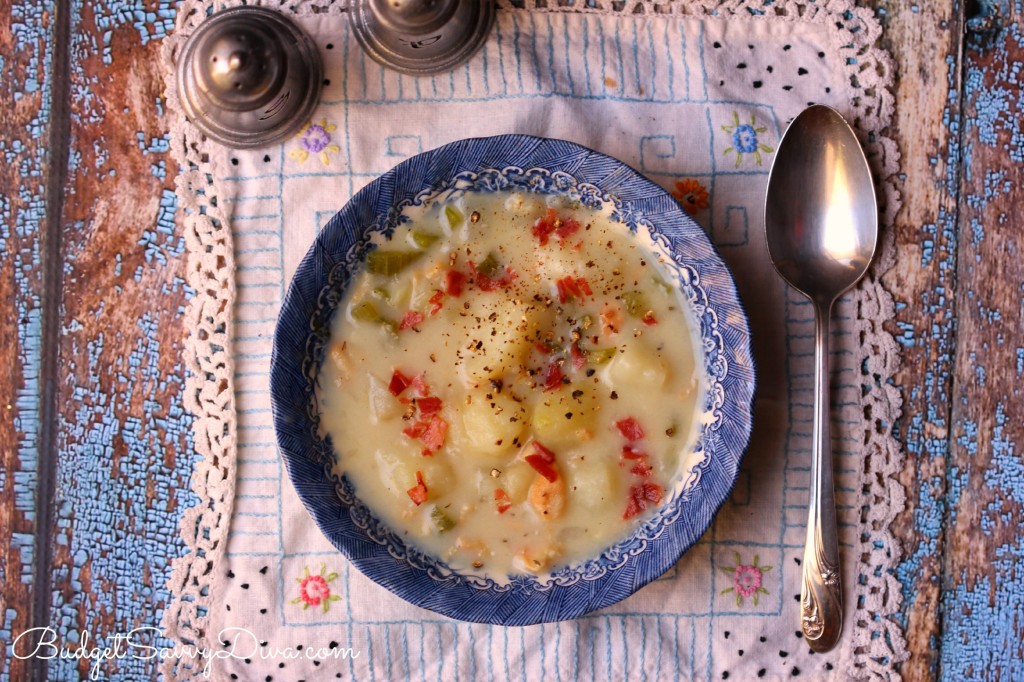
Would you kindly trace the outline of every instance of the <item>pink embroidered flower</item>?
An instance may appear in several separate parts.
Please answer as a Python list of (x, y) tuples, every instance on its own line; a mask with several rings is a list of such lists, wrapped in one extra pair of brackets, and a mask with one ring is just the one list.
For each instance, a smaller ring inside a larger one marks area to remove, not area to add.
[(732, 586), (722, 590), (720, 594), (735, 593), (736, 602), (737, 606), (741, 606), (744, 599), (750, 598), (755, 606), (758, 605), (759, 595), (769, 593), (762, 585), (764, 573), (772, 570), (772, 566), (759, 566), (759, 555), (754, 555), (752, 563), (748, 565), (743, 563), (738, 552), (734, 552), (735, 560), (735, 565), (719, 567), (721, 571), (731, 576)]
[(759, 568), (752, 566), (745, 566), (741, 565), (736, 567), (733, 579), (734, 586), (741, 596), (745, 598), (756, 596), (758, 590), (761, 586), (762, 578), (762, 574)]
[(320, 606), (325, 613), (329, 611), (330, 602), (341, 600), (339, 596), (331, 593), (329, 583), (337, 578), (337, 573), (333, 572), (325, 575), (326, 566), (322, 564), (319, 574), (311, 574), (308, 567), (304, 567), (304, 574), (302, 578), (296, 578), (296, 582), (300, 583), (298, 596), (290, 602), (294, 604), (303, 603), (303, 610), (311, 606)]

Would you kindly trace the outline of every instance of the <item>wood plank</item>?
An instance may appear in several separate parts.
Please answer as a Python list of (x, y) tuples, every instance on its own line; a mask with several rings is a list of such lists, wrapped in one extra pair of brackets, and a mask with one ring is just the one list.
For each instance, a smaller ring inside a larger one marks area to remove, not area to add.
[[(171, 558), (185, 553), (178, 527), (181, 511), (196, 504), (188, 487), (192, 458), (190, 420), (183, 409), (183, 306), (186, 300), (184, 244), (181, 229), (175, 226), (174, 166), (169, 160), (165, 121), (161, 117), (160, 37), (173, 29), (174, 3), (150, 0), (128, 11), (120, 1), (71, 4), (71, 159), (62, 218), (65, 292), (59, 348), (57, 530), (51, 544), (54, 568), (52, 619), (62, 642), (73, 632), (85, 632), (97, 644), (138, 627), (159, 627), (166, 595)], [(101, 678), (153, 679), (160, 661), (127, 658), (100, 666)], [(77, 679), (89, 672), (89, 662), (54, 660), (49, 663), (48, 679)]]
[(1021, 385), (1024, 374), (1024, 336), (1021, 332), (1024, 309), (1024, 238), (1020, 209), (1024, 196), (1024, 72), (1024, 38), (1021, 3), (979, 3), (980, 14), (969, 21), (964, 53), (963, 173), (960, 188), (959, 253), (956, 305), (958, 321), (949, 484), (948, 536), (942, 610), (943, 627), (941, 662), (942, 678), (949, 680), (1024, 680), (1024, 572), (1021, 568), (1024, 508), (1024, 400)]
[(959, 101), (959, 51), (962, 21), (960, 4), (949, 1), (911, 4), (884, 0), (875, 4), (884, 25), (883, 44), (892, 53), (896, 66), (896, 111), (891, 132), (902, 153), (902, 207), (893, 221), (897, 263), (884, 279), (897, 304), (896, 317), (890, 330), (902, 346), (903, 362), (894, 379), (903, 392), (903, 415), (896, 427), (896, 436), (904, 446), (906, 459), (898, 479), (907, 491), (907, 507), (892, 525), (892, 533), (902, 547), (903, 557), (896, 576), (902, 586), (904, 602), (902, 616), (910, 658), (900, 666), (905, 680), (935, 679), (938, 673), (939, 606), (944, 542), (943, 524), (954, 328), (953, 294), (955, 283)]
[[(36, 514), (39, 460), (42, 324), (42, 241), (48, 205), (47, 187), (50, 175), (48, 154), (51, 114), (49, 99), (55, 43), (55, 21), (49, 4), (30, 0), (0, 0), (0, 54), (4, 55), (4, 77), (0, 79), (0, 143), (4, 161), (0, 166), (0, 299), (4, 303), (4, 314), (0, 315), (0, 355), (5, 363), (0, 389), (3, 417), (0, 421), (0, 583), (0, 641), (6, 649), (0, 660), (0, 679), (29, 679), (32, 662), (7, 655), (6, 644), (33, 626), (35, 619), (32, 588), (34, 573)], [(15, 653), (26, 656), (31, 649), (25, 640)]]

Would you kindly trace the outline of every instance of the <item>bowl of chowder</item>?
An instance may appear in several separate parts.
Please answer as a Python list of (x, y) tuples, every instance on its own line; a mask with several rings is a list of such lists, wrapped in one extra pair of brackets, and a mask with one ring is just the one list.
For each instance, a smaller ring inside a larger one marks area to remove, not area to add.
[(735, 482), (750, 433), (754, 380), (749, 328), (730, 275), (703, 232), (665, 191), (620, 162), (573, 143), (518, 135), (460, 141), (411, 158), (362, 189), (324, 228), (294, 274), (275, 332), (271, 387), (277, 441), (296, 491), (325, 536), (367, 576), (413, 604), (464, 620), (518, 626), (573, 618), (623, 599), (670, 568), (707, 528)]

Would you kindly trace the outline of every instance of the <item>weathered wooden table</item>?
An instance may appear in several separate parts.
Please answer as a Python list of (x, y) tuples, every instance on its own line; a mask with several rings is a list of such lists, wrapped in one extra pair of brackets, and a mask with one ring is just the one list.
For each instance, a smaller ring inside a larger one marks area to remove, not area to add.
[[(1, 382), (0, 459), (0, 643), (0, 679), (58, 679), (74, 666), (46, 669), (46, 660), (13, 660), (6, 644), (32, 626), (52, 626), (59, 631), (121, 632), (158, 623), (170, 558), (181, 553), (176, 510), (189, 504), (190, 418), (182, 409), (185, 265), (162, 107), (158, 55), (161, 39), (173, 28), (174, 1), (57, 3), (52, 0), (0, 0), (0, 215)], [(1024, 373), (1024, 268), (1019, 207), (1024, 177), (1024, 40), (1021, 3), (872, 0), (897, 66), (895, 137), (903, 156), (903, 205), (894, 223), (899, 263), (886, 277), (899, 309), (891, 331), (903, 346), (904, 362), (896, 379), (905, 401), (897, 431), (908, 455), (901, 478), (909, 503), (893, 529), (904, 554), (897, 576), (904, 590), (903, 618), (911, 657), (901, 667), (906, 680), (1024, 679), (1024, 527), (1024, 463), (1016, 448), (1023, 435), (1020, 386)]]

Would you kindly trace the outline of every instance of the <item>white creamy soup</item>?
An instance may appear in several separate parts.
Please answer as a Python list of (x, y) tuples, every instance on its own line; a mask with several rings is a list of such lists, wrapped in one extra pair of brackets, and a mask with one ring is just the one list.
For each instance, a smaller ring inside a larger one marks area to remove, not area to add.
[(607, 213), (572, 207), (561, 197), (520, 193), (467, 193), (457, 200), (420, 207), (367, 257), (365, 270), (354, 278), (336, 315), (329, 349), (319, 378), (322, 419), (337, 452), (337, 466), (376, 515), (414, 545), (460, 570), (485, 573), (498, 580), (515, 573), (539, 574), (590, 558), (629, 535), (639, 522), (660, 505), (690, 466), (703, 388), (689, 314), (652, 253)]

